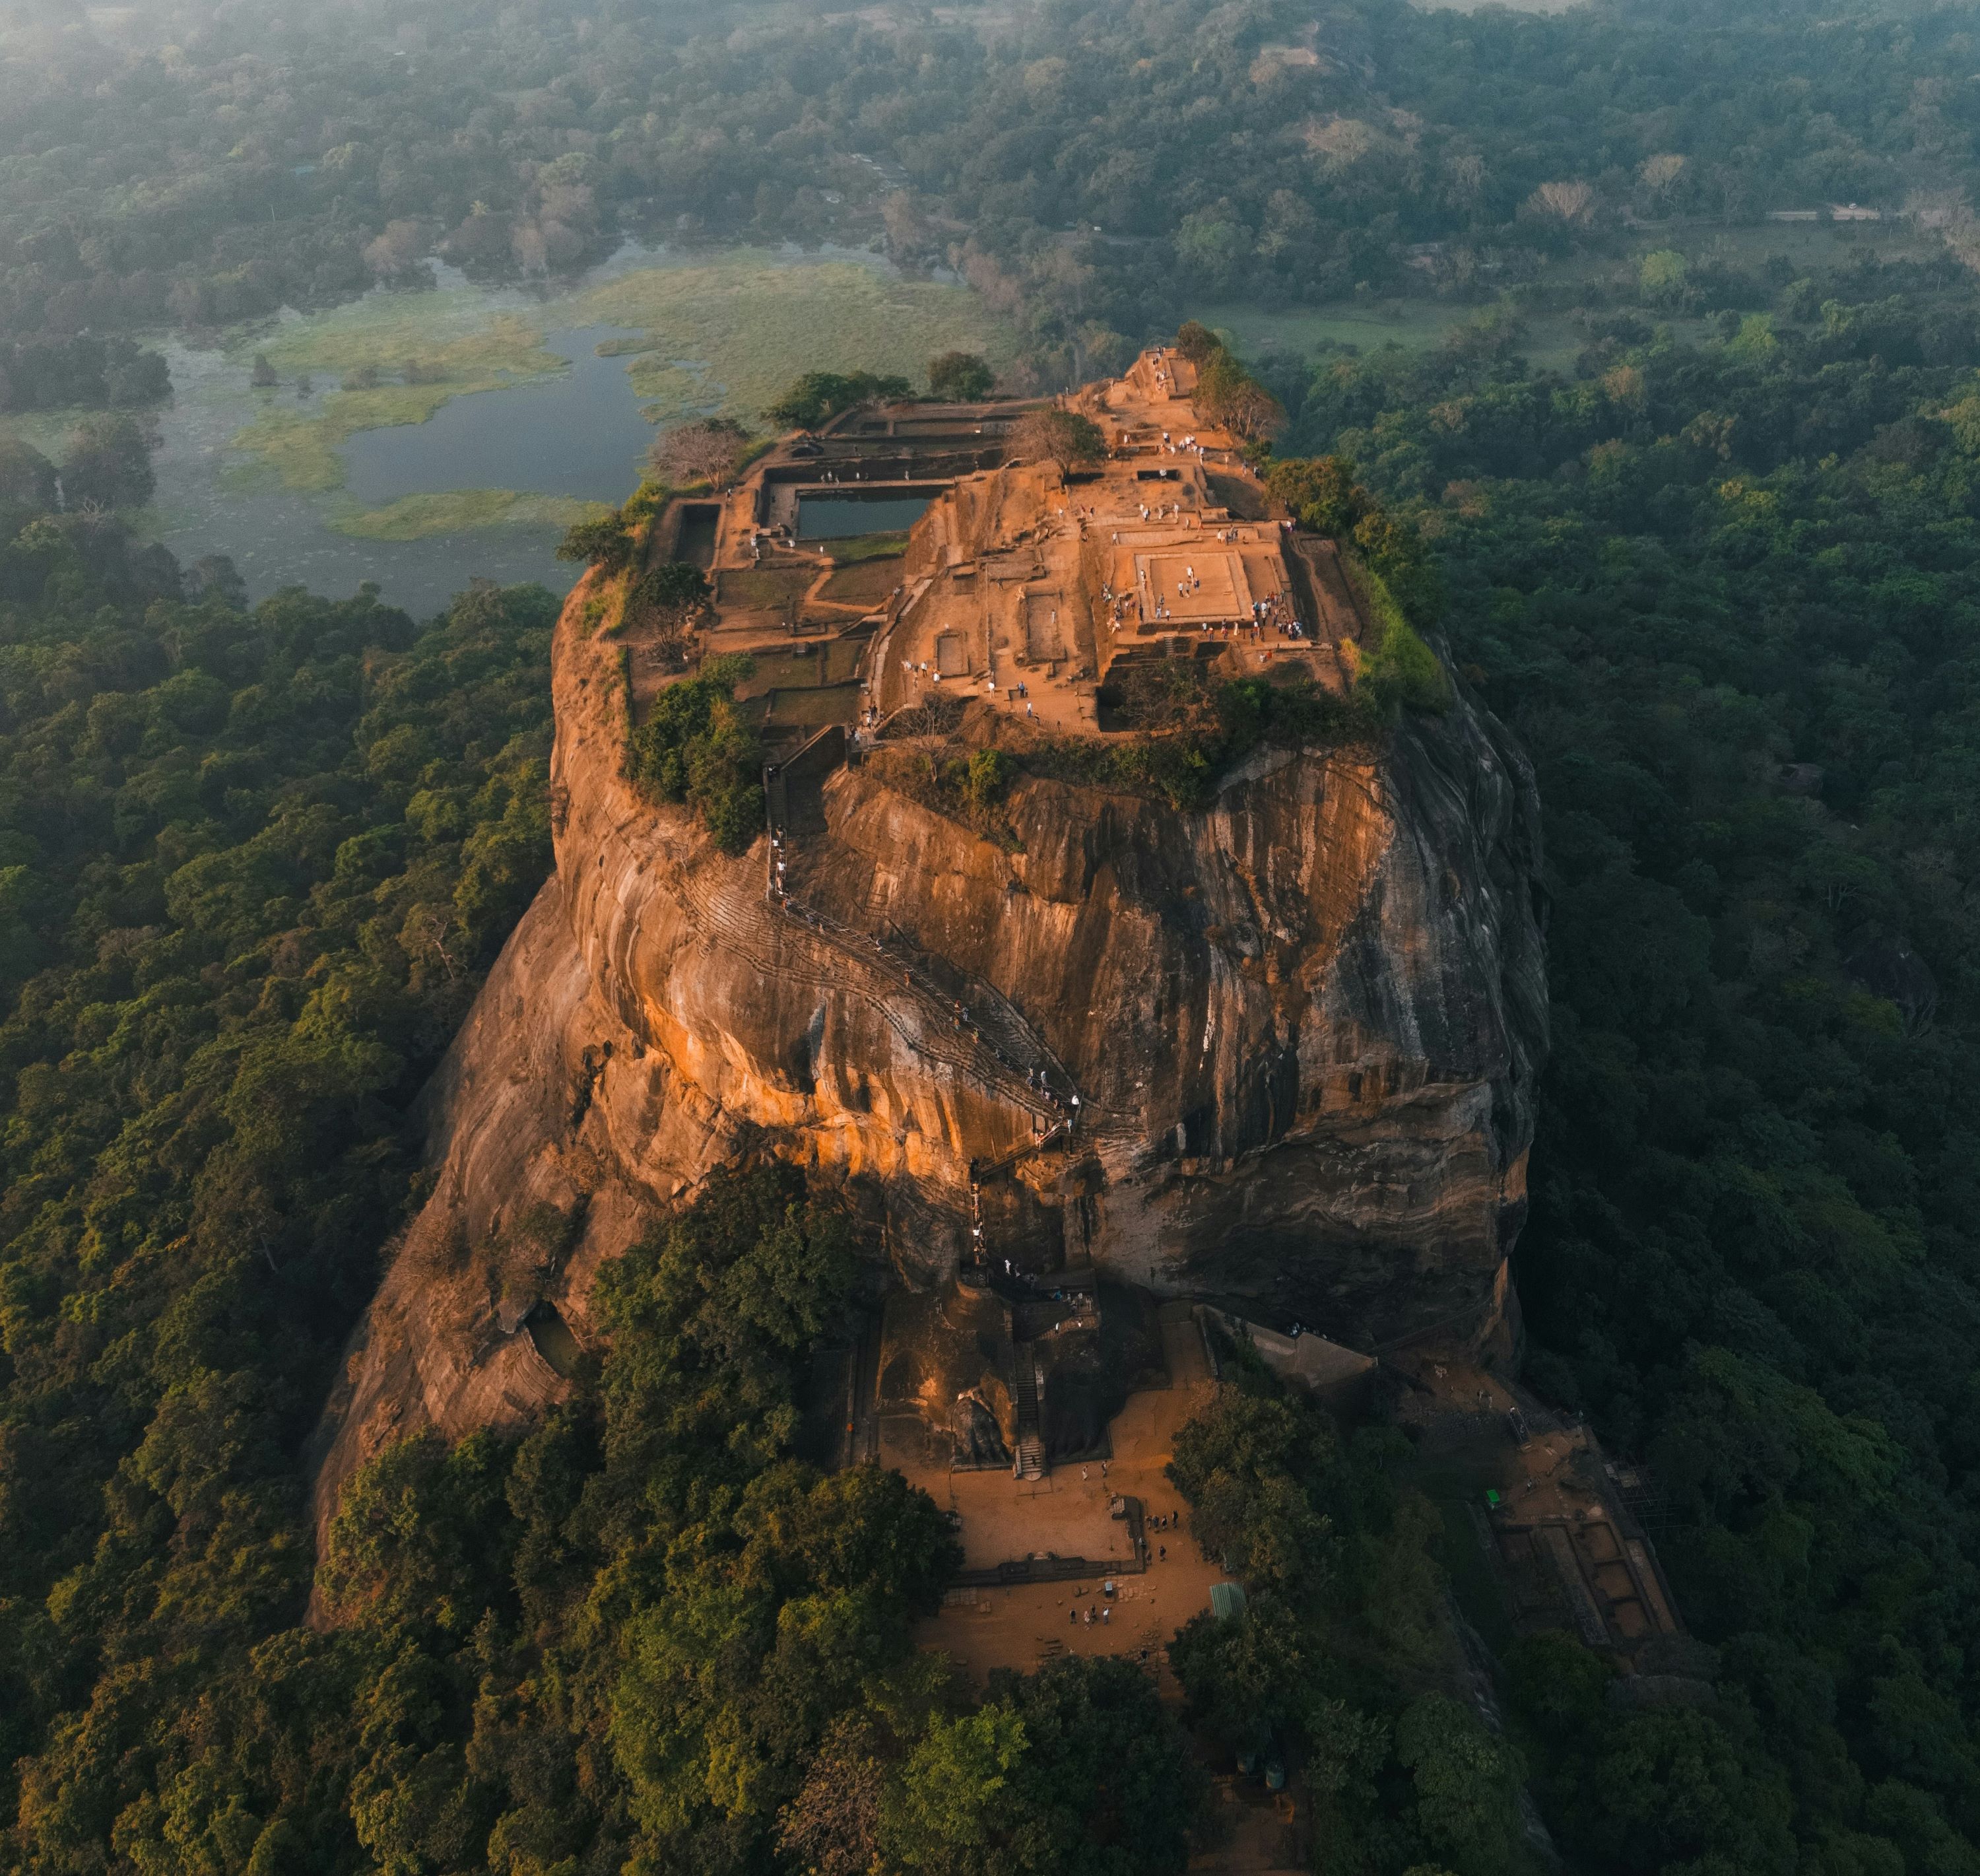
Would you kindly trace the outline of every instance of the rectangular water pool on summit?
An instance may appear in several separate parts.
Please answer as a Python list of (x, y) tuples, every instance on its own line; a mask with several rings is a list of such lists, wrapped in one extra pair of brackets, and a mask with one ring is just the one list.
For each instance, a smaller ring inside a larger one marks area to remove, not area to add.
[(798, 537), (806, 541), (829, 541), (909, 531), (929, 507), (931, 496), (875, 493), (868, 496), (849, 493), (829, 496), (802, 495), (798, 503)]

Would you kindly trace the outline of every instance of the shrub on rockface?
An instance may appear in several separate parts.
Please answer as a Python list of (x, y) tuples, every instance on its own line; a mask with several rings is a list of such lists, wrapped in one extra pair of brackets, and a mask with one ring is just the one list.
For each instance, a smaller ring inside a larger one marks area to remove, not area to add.
[(1442, 608), (1442, 590), (1434, 565), (1417, 529), (1379, 504), (1357, 480), (1354, 461), (1338, 455), (1283, 460), (1272, 464), (1264, 477), (1268, 491), (1288, 509), (1299, 527), (1327, 536), (1340, 544), (1366, 616), (1364, 629), (1354, 652), (1356, 684), (1387, 713), (1401, 707), (1440, 710), (1448, 700), (1449, 685), (1438, 660), (1418, 631), (1434, 621)]
[(745, 657), (712, 659), (698, 676), (668, 686), (656, 696), (647, 720), (632, 730), (627, 743), (626, 772), (636, 788), (653, 801), (686, 803), (695, 809), (723, 851), (733, 854), (745, 851), (762, 823), (762, 745), (735, 700), (736, 687), (753, 673), (753, 663)]
[(1384, 578), (1368, 563), (1350, 568), (1367, 617), (1363, 633), (1354, 649), (1356, 688), (1387, 715), (1403, 707), (1431, 710), (1443, 710), (1449, 700), (1449, 682), (1434, 653), (1412, 627), (1404, 607)]

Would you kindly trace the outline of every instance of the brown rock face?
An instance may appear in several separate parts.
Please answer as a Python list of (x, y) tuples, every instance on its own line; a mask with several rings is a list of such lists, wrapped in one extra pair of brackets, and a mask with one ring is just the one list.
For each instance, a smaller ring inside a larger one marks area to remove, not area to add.
[[(1131, 795), (1026, 777), (1005, 806), (1012, 840), (995, 843), (890, 786), (874, 761), (832, 769), (792, 820), (786, 852), (801, 915), (772, 901), (768, 837), (739, 859), (720, 855), (686, 810), (647, 805), (621, 780), (617, 647), (589, 636), (579, 589), (556, 636), (556, 871), (506, 950), (428, 1096), (433, 1189), (360, 1329), (324, 1422), (320, 1512), (357, 1465), (389, 1439), (430, 1424), (450, 1434), (529, 1416), (564, 1386), (541, 1350), (547, 1304), (582, 1342), (596, 1337), (586, 1304), (597, 1267), (718, 1164), (763, 1147), (845, 1184), (883, 1226), (885, 1252), (903, 1282), (928, 1288), (952, 1276), (970, 1248), (973, 1174), (988, 1260), (1035, 1272), (1081, 1267), (1164, 1294), (1212, 1297), (1261, 1322), (1304, 1324), (1364, 1350), (1429, 1336), (1481, 1346), (1511, 1335), (1505, 1261), (1520, 1221), (1546, 1011), (1535, 907), (1538, 807), (1526, 762), (1492, 718), (1460, 698), (1441, 717), (1408, 719), (1377, 749), (1261, 752), (1227, 777), (1207, 810), (1181, 813)], [(582, 1219), (575, 1242), (549, 1250), (529, 1221), (546, 1202)]]

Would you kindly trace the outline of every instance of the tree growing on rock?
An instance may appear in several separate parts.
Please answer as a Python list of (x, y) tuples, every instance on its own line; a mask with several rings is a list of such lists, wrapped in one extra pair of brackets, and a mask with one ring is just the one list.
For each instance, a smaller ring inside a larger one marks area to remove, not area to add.
[(705, 483), (716, 489), (727, 489), (746, 458), (755, 439), (742, 424), (733, 419), (717, 415), (673, 427), (656, 440), (649, 454), (649, 463), (655, 476), (676, 487)]
[(652, 800), (684, 803), (695, 809), (723, 851), (733, 854), (745, 851), (762, 822), (762, 746), (734, 700), (736, 686), (753, 674), (754, 664), (745, 657), (711, 660), (700, 675), (669, 686), (658, 694), (648, 719), (629, 738), (626, 765), (629, 780)]
[(628, 611), (634, 617), (653, 620), (658, 630), (654, 649), (666, 668), (678, 670), (686, 662), (686, 635), (694, 617), (710, 597), (709, 584), (700, 570), (689, 563), (676, 560), (661, 564), (646, 572), (635, 587)]
[(1221, 348), (1200, 370), (1195, 400), (1205, 416), (1245, 442), (1257, 442), (1274, 434), (1284, 424), (1285, 414), (1276, 398), (1228, 351)]
[(1174, 348), (1191, 362), (1201, 365), (1223, 349), (1221, 343), (1208, 328), (1194, 319), (1184, 321), (1176, 333)]
[(802, 375), (765, 414), (772, 422), (788, 427), (814, 428), (845, 411), (869, 403), (905, 400), (912, 396), (912, 387), (906, 378), (860, 371), (848, 374), (816, 371)]
[(617, 572), (630, 564), (634, 546), (622, 512), (615, 512), (591, 520), (579, 522), (567, 529), (555, 551), (560, 560), (582, 562), (602, 568), (608, 574)]
[(1336, 455), (1314, 458), (1286, 457), (1274, 463), (1264, 477), (1269, 493), (1287, 507), (1302, 527), (1337, 538), (1348, 536), (1373, 505), (1367, 491), (1356, 481), (1356, 465), (1347, 457)]
[(988, 397), (995, 384), (995, 374), (987, 361), (978, 354), (961, 351), (949, 351), (938, 355), (929, 361), (928, 376), (931, 395), (939, 401), (972, 403)]
[(1105, 458), (1107, 447), (1103, 434), (1092, 420), (1077, 412), (1047, 408), (1028, 414), (1014, 428), (1011, 438), (1013, 453), (1023, 460), (1055, 461), (1063, 472), (1097, 464)]

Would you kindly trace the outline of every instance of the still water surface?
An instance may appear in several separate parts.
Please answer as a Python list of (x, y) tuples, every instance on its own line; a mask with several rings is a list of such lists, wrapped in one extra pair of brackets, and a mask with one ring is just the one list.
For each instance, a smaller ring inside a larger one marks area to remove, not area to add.
[[(557, 527), (512, 523), (398, 542), (344, 534), (331, 524), (335, 507), (375, 509), (409, 494), (494, 488), (618, 504), (634, 490), (654, 431), (642, 416), (624, 358), (599, 358), (595, 348), (616, 329), (565, 328), (550, 331), (546, 342), (570, 363), (558, 375), (450, 399), (427, 423), (359, 432), (341, 445), (347, 486), (332, 497), (292, 492), (239, 472), (253, 464), (231, 440), (269, 408), (269, 397), (251, 390), (245, 359), (160, 338), (171, 371), (174, 397), (162, 412), (153, 533), (187, 565), (215, 553), (231, 557), (255, 599), (294, 583), (336, 597), (374, 580), (387, 601), (429, 617), (476, 576), (508, 584), (537, 580), (562, 595), (578, 570), (554, 558)], [(836, 501), (806, 504), (803, 531), (812, 539), (840, 537), (910, 526), (926, 504), (918, 500), (862, 504)], [(514, 287), (482, 288), (450, 268), (435, 267), (450, 315), (542, 311), (545, 294)], [(559, 291), (560, 296), (623, 271), (670, 263), (667, 251), (628, 244), (610, 261)], [(336, 389), (331, 374), (320, 373), (307, 398), (287, 381), (274, 396), (283, 405), (308, 413)], [(830, 248), (775, 256), (772, 265), (800, 265), (819, 258), (855, 260), (892, 271), (869, 254)], [(31, 438), (60, 454), (62, 438)]]
[(497, 488), (618, 504), (638, 484), (643, 460), (655, 436), (633, 394), (624, 357), (599, 357), (596, 347), (613, 338), (640, 336), (610, 326), (596, 326), (547, 332), (544, 346), (570, 361), (570, 368), (556, 377), (450, 399), (425, 422), (358, 432), (342, 446), (349, 494), (367, 507), (382, 506), (406, 495), (473, 488)]
[[(238, 473), (252, 462), (231, 441), (268, 408), (267, 395), (253, 391), (242, 359), (164, 339), (174, 391), (160, 420), (154, 534), (187, 565), (215, 553), (231, 557), (256, 600), (289, 584), (339, 597), (373, 580), (387, 601), (429, 617), (476, 577), (507, 584), (537, 581), (562, 596), (580, 570), (554, 557), (558, 527), (513, 523), (397, 542), (346, 534), (330, 524), (332, 503), (372, 509), (409, 494), (493, 487), (620, 504), (635, 489), (654, 430), (641, 415), (624, 358), (599, 358), (595, 348), (615, 328), (553, 330), (546, 342), (570, 362), (559, 375), (450, 399), (426, 423), (357, 433), (341, 447), (347, 486), (332, 498), (292, 492)], [(453, 268), (434, 268), (452, 316), (537, 311), (544, 296), (515, 287), (480, 287)], [(666, 263), (666, 253), (632, 244), (563, 291), (569, 293), (630, 268)], [(275, 394), (284, 404), (310, 413), (336, 389), (334, 374), (318, 372), (312, 395), (298, 398), (291, 382)]]
[[(578, 569), (554, 557), (559, 531), (553, 527), (510, 525), (394, 542), (344, 534), (330, 525), (321, 499), (257, 481), (241, 487), (228, 474), (244, 460), (231, 441), (264, 408), (249, 388), (245, 371), (218, 352), (164, 344), (174, 388), (171, 402), (159, 416), (162, 444), (154, 461), (158, 481), (154, 534), (188, 567), (208, 554), (229, 557), (257, 600), (284, 586), (301, 584), (327, 597), (347, 597), (367, 580), (380, 586), (384, 599), (423, 619), (437, 613), (475, 577), (507, 585), (538, 581), (561, 597), (573, 582)], [(520, 394), (520, 388), (480, 395), (497, 404)], [(621, 501), (634, 484), (630, 476), (611, 499)], [(306, 410), (326, 393), (297, 406)]]
[(800, 497), (799, 506), (799, 537), (804, 540), (826, 541), (884, 533), (903, 532), (911, 528), (929, 506), (929, 497)]

